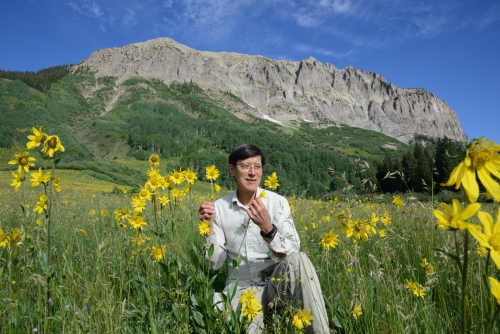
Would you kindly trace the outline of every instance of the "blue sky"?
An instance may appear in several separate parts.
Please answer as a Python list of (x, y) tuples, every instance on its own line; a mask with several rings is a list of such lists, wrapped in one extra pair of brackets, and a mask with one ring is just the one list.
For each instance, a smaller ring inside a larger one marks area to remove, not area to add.
[(500, 1), (484, 0), (320, 0), (314, 1), (268, 0), (42, 0), (16, 0), (1, 4), (0, 17), (0, 69), (33, 71), (56, 65), (75, 63), (87, 58), (93, 51), (108, 47), (119, 47), (160, 37), (169, 37), (194, 49), (212, 51), (229, 51), (278, 59), (300, 60), (312, 56), (324, 63), (328, 62), (340, 69), (349, 66), (381, 74), (385, 79), (399, 87), (413, 88), (422, 87), (444, 100), (455, 110), (467, 135), (471, 138), (485, 136), (500, 144), (500, 79)]

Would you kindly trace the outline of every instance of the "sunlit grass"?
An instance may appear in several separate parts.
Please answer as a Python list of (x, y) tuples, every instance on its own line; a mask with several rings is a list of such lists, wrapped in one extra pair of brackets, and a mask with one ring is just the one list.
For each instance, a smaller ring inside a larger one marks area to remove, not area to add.
[[(0, 302), (0, 327), (8, 332), (85, 332), (108, 333), (116, 332), (231, 333), (244, 332), (248, 322), (237, 312), (215, 310), (212, 296), (223, 289), (227, 270), (211, 271), (204, 257), (206, 249), (198, 228), (197, 209), (202, 201), (221, 196), (231, 191), (213, 186), (220, 172), (213, 166), (207, 167), (206, 176), (170, 169), (166, 161), (160, 166), (159, 161), (139, 161), (132, 159), (115, 159), (117, 163), (144, 171), (148, 182), (128, 187), (97, 179), (93, 171), (48, 169), (50, 160), (40, 160), (44, 173), (52, 172), (52, 180), (31, 188), (28, 175), (17, 192), (10, 184), (13, 177), (11, 171), (0, 171), (0, 285), (4, 294)], [(301, 251), (306, 252), (317, 270), (325, 300), (331, 329), (352, 333), (442, 333), (459, 332), (463, 323), (460, 312), (465, 309), (468, 321), (467, 330), (472, 333), (483, 332), (487, 319), (491, 319), (493, 302), (484, 276), (486, 260), (477, 251), (477, 241), (470, 240), (467, 284), (463, 294), (462, 279), (456, 269), (457, 246), (463, 243), (464, 234), (439, 229), (433, 214), (436, 203), (418, 201), (415, 197), (369, 196), (368, 203), (355, 196), (325, 200), (309, 200), (292, 196), (289, 200), (301, 240)], [(300, 310), (292, 305), (266, 314), (267, 333), (297, 333), (292, 321)], [(272, 189), (279, 186), (276, 174), (268, 177), (265, 184)], [(481, 210), (493, 212), (498, 206), (482, 203)], [(0, 149), (0, 158), (7, 162), (13, 158)], [(45, 208), (40, 204), (44, 195), (50, 196)], [(467, 223), (480, 224), (475, 215)], [(60, 191), (56, 190), (55, 179), (59, 179)], [(468, 308), (458, 307), (464, 299)]]

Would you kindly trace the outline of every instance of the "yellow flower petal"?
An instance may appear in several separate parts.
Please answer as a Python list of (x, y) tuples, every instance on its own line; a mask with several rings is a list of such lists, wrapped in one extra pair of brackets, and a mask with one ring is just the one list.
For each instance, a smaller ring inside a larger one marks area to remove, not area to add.
[(496, 201), (500, 201), (500, 185), (491, 177), (488, 169), (482, 168), (477, 170), (477, 173), (479, 178), (481, 182), (487, 190), (487, 194), (495, 198)]

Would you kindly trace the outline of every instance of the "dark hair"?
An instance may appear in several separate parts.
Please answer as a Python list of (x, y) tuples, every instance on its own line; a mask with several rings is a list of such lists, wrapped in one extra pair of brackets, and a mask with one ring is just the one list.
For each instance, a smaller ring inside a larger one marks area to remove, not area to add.
[(262, 151), (257, 146), (250, 144), (243, 144), (233, 149), (229, 156), (228, 160), (229, 164), (235, 166), (238, 161), (240, 160), (244, 160), (248, 158), (256, 156), (260, 156), (261, 158), (262, 165), (265, 165), (265, 157)]

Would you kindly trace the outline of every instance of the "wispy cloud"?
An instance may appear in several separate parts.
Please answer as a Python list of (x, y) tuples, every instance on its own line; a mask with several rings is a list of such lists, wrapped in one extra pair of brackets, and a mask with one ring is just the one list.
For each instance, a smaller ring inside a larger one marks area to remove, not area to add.
[(478, 29), (482, 29), (489, 25), (494, 23), (495, 22), (500, 20), (500, 4), (497, 3), (490, 6), (483, 15), (481, 15), (477, 24)]
[(324, 20), (311, 13), (309, 13), (304, 10), (300, 11), (302, 12), (294, 13), (293, 16), (297, 23), (298, 24), (303, 27), (316, 27), (320, 25), (323, 21)]
[(97, 18), (103, 20), (104, 18), (104, 13), (95, 1), (91, 1), (85, 0), (83, 1), (77, 2), (69, 2), (68, 5), (75, 11), (86, 16)]
[(356, 7), (357, 6), (355, 1), (349, 0), (322, 0), (319, 2), (319, 6), (323, 7), (323, 8), (331, 10), (335, 13), (343, 13), (343, 14), (352, 12)]
[(129, 8), (127, 8), (127, 10), (123, 18), (123, 25), (128, 28), (132, 28), (137, 24), (136, 13), (135, 11)]
[(317, 54), (334, 57), (337, 58), (343, 58), (349, 56), (353, 54), (354, 50), (350, 50), (342, 53), (331, 50), (328, 50), (323, 48), (313, 47), (309, 45), (305, 44), (295, 44), (295, 49), (299, 51), (308, 53), (312, 55), (313, 54)]

